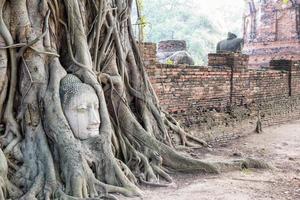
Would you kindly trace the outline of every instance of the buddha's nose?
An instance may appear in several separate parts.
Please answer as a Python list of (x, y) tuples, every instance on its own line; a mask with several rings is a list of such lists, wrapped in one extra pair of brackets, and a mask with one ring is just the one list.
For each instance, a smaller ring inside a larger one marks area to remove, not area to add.
[(90, 114), (90, 123), (94, 125), (98, 125), (100, 124), (100, 120), (99, 111), (94, 109), (91, 109)]

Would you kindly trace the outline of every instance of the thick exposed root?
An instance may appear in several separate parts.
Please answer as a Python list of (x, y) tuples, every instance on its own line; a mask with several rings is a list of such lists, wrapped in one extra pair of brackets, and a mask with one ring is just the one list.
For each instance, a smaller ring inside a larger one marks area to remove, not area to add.
[[(180, 154), (170, 147), (156, 140), (147, 133), (143, 133), (143, 129), (139, 125), (134, 118), (130, 118), (130, 114), (128, 112), (126, 116), (122, 117), (124, 125), (123, 123), (124, 128), (131, 130), (136, 130), (134, 131), (126, 132), (132, 135), (135, 139), (152, 150), (157, 151), (161, 155), (163, 163), (166, 166), (177, 171), (188, 172), (200, 171), (208, 173), (219, 173), (222, 171), (234, 170), (239, 169), (239, 170), (243, 168), (242, 166), (247, 166), (250, 168), (266, 168), (266, 165), (253, 159), (240, 160), (235, 162), (215, 163), (204, 162), (196, 159), (190, 158), (184, 155)], [(121, 113), (126, 113), (127, 107), (124, 106), (122, 111), (119, 115), (121, 118)]]
[(118, 200), (118, 198), (113, 195), (109, 194), (105, 194), (100, 196), (98, 196), (94, 198), (95, 197), (81, 198), (75, 197), (67, 195), (60, 189), (58, 189), (55, 193), (55, 199), (60, 200), (98, 200), (102, 199), (111, 200)]
[(158, 183), (150, 182), (146, 181), (141, 178), (138, 180), (140, 180), (142, 184), (149, 186), (158, 187), (168, 187), (172, 184), (166, 184)]
[(8, 85), (8, 80), (9, 79), (5, 78), (3, 87), (0, 89), (0, 121), (2, 121), (2, 117), (3, 109), (4, 104), (7, 93)]
[[(182, 129), (177, 121), (172, 117), (169, 114), (165, 113), (164, 114), (165, 116), (164, 121), (166, 125), (167, 126), (176, 133), (178, 133), (181, 139), (181, 141), (183, 146), (194, 147), (198, 147), (202, 146), (204, 147), (208, 147), (208, 144), (204, 141), (189, 134)], [(189, 139), (197, 143), (198, 143), (198, 145), (187, 140)]]
[(225, 172), (237, 170), (250, 169), (270, 169), (270, 166), (266, 163), (264, 161), (258, 160), (251, 158), (246, 158), (244, 159), (235, 160), (224, 162), (215, 162), (214, 164), (221, 172)]
[(9, 197), (13, 198), (17, 198), (21, 196), (22, 192), (8, 180), (7, 176), (8, 172), (8, 167), (5, 155), (4, 154), (0, 148), (0, 199), (3, 200), (8, 198)]
[[(4, 153), (7, 154), (14, 148), (14, 146), (20, 142), (21, 138), (20, 130), (19, 125), (13, 115), (14, 111), (13, 108), (13, 104), (15, 100), (15, 96), (17, 85), (17, 66), (16, 49), (14, 48), (9, 48), (10, 62), (10, 84), (9, 86), (7, 102), (4, 114), (4, 118), (3, 119), (6, 124), (6, 128), (5, 133), (3, 137), (6, 137), (9, 133), (13, 133), (14, 138), (8, 145), (4, 150)], [(12, 36), (5, 23), (4, 24), (3, 15), (3, 8), (6, 1), (7, 0), (1, 0), (0, 3), (0, 33), (2, 37), (5, 41), (6, 45), (13, 45), (14, 43)]]
[(152, 165), (153, 170), (160, 176), (166, 180), (167, 182), (171, 184), (173, 181), (171, 177), (172, 176), (170, 176), (164, 171), (167, 171), (162, 168), (158, 166), (154, 165)]
[(14, 116), (7, 116), (9, 117), (4, 117), (6, 122), (5, 134), (1, 137), (3, 139), (9, 137), (9, 133), (10, 134), (14, 135), (11, 137), (13, 137), (11, 141), (10, 140), (8, 144), (5, 148), (3, 152), (6, 154), (9, 154), (13, 149), (21, 140), (22, 137), (21, 136), (18, 123), (16, 121), (13, 117)]

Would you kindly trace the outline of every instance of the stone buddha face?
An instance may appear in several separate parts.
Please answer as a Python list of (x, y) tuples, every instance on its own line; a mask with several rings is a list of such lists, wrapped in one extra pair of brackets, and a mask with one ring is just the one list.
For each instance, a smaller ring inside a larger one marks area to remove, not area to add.
[(81, 140), (83, 140), (99, 135), (100, 122), (99, 109), (99, 100), (93, 88), (87, 84), (81, 82), (76, 76), (68, 74), (61, 80), (60, 85), (60, 96), (64, 113), (74, 134), (75, 137)]

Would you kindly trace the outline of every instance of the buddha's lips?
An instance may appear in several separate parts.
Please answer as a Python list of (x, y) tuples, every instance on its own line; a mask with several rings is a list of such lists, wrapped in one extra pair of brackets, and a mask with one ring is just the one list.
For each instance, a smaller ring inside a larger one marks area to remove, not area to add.
[(90, 131), (99, 131), (99, 126), (95, 127), (88, 127), (87, 130)]

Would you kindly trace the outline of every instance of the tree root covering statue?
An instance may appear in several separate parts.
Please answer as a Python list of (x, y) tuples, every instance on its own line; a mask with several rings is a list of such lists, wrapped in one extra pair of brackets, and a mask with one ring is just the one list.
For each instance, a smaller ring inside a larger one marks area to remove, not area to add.
[(5, 102), (0, 109), (2, 115), (1, 122), (5, 124), (5, 133), (1, 135), (2, 150), (0, 155), (0, 198), (29, 200), (36, 199), (99, 199), (103, 197), (115, 199), (110, 193), (120, 193), (127, 196), (141, 195), (138, 184), (165, 186), (172, 182), (167, 169), (186, 172), (195, 171), (214, 173), (246, 167), (267, 167), (264, 164), (251, 159), (246, 159), (229, 162), (218, 162), (210, 163), (190, 158), (176, 152), (168, 131), (171, 130), (180, 136), (182, 146), (206, 145), (204, 142), (186, 133), (171, 116), (161, 111), (158, 100), (145, 73), (139, 52), (133, 36), (130, 18), (132, 0), (9, 0), (0, 0), (0, 41), (4, 41), (0, 48), (1, 67), (7, 68), (7, 90), (3, 89), (0, 96)]

